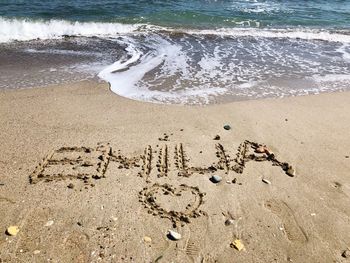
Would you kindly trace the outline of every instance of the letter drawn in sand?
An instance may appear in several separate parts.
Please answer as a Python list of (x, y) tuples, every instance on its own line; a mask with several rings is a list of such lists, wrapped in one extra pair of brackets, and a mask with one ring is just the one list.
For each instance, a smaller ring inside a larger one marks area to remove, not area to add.
[(30, 176), (30, 183), (34, 184), (41, 181), (47, 181), (45, 182), (69, 179), (80, 179), (87, 181), (92, 178), (97, 179), (104, 177), (106, 171), (110, 160), (111, 152), (111, 147), (107, 144), (99, 144), (96, 148), (80, 147), (62, 147), (49, 153), (35, 169)]

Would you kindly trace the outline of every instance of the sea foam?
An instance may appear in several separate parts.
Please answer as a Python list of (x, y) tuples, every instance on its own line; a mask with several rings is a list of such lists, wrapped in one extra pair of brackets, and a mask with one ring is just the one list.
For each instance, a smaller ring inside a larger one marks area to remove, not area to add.
[(255, 28), (257, 27), (247, 28), (232, 28), (202, 29), (170, 28), (147, 24), (128, 24), (114, 23), (92, 22), (75, 22), (63, 20), (47, 20), (9, 19), (0, 17), (0, 43), (12, 41), (23, 41), (37, 39), (54, 39), (61, 38), (65, 36), (104, 37), (115, 37), (124, 34), (132, 34), (152, 32), (164, 32), (203, 35), (212, 35), (234, 37), (251, 37), (274, 38), (285, 38), (311, 40), (321, 40), (335, 42), (350, 43), (350, 35), (340, 31), (334, 32), (324, 30), (303, 28), (277, 29)]

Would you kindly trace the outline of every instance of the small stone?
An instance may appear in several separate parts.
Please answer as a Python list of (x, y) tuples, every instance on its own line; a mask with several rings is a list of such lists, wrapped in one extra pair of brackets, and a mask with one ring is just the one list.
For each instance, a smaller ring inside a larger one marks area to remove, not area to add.
[(233, 184), (236, 184), (237, 180), (237, 178), (234, 178), (232, 181)]
[(11, 226), (7, 228), (6, 233), (7, 234), (11, 236), (15, 236), (17, 235), (19, 231), (19, 227), (17, 226)]
[(143, 242), (150, 243), (152, 242), (152, 239), (150, 237), (146, 236), (144, 236), (143, 240), (145, 241)]
[(225, 221), (225, 225), (228, 226), (234, 224), (234, 220), (232, 219), (228, 219)]
[(350, 258), (350, 250), (348, 249), (347, 248), (344, 252), (343, 250), (342, 257), (346, 258)]
[(69, 189), (73, 189), (74, 188), (74, 184), (73, 183), (69, 183), (71, 184), (67, 184), (69, 185), (67, 186)]
[(175, 240), (173, 241), (180, 240), (182, 236), (180, 236), (182, 235), (174, 231), (170, 230), (168, 230), (168, 232), (167, 237), (171, 240)]
[(40, 250), (34, 250), (33, 253), (35, 255), (39, 254), (40, 252)]
[(46, 221), (48, 222), (44, 225), (47, 227), (51, 226), (55, 223), (54, 222), (53, 220), (48, 220), (50, 221)]
[(235, 240), (231, 243), (231, 246), (238, 250), (239, 251), (243, 250), (244, 248), (244, 246), (242, 242), (240, 241), (242, 240), (237, 239)]
[(287, 175), (291, 177), (294, 177), (296, 173), (294, 168), (291, 166), (289, 166), (286, 172)]
[(270, 181), (266, 179), (262, 179), (262, 183), (263, 182), (267, 184), (271, 184), (271, 182)]
[(231, 128), (231, 126), (227, 124), (222, 127), (226, 130), (230, 130)]
[(217, 135), (212, 139), (215, 140), (220, 140), (220, 136), (218, 135)]
[(222, 181), (222, 177), (221, 177), (217, 175), (212, 175), (214, 176), (210, 177), (210, 181), (214, 183), (220, 183), (218, 182)]
[(266, 147), (264, 146), (260, 146), (254, 150), (256, 151), (254, 152), (259, 153), (265, 153), (266, 149)]
[(348, 154), (347, 156), (346, 154), (345, 158), (349, 158)]

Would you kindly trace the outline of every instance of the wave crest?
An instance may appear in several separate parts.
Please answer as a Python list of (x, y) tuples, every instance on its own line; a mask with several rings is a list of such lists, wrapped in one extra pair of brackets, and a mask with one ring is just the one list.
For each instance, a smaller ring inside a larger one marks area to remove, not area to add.
[(151, 32), (167, 33), (175, 33), (199, 35), (213, 35), (227, 37), (246, 37), (269, 38), (281, 38), (311, 40), (320, 40), (334, 42), (350, 43), (350, 36), (349, 32), (335, 31), (334, 32), (325, 30), (301, 28), (287, 29), (245, 28), (238, 27), (234, 28), (208, 29), (201, 29), (167, 28), (155, 25), (141, 24), (127, 24), (115, 23), (93, 22), (74, 22), (63, 20), (52, 20), (46, 21), (42, 20), (12, 19), (0, 18), (0, 43), (15, 41), (24, 41), (36, 39), (57, 39), (65, 36), (104, 37), (114, 37), (125, 34), (135, 34)]

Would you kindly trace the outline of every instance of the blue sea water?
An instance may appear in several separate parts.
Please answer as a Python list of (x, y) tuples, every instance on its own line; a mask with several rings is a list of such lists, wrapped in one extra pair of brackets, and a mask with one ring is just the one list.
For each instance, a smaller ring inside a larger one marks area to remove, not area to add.
[[(123, 0), (28, 1), (0, 0), (0, 88), (35, 86), (89, 78), (97, 75), (111, 84), (111, 90), (120, 95), (135, 99), (158, 102), (185, 103), (203, 103), (267, 97), (277, 97), (343, 90), (348, 90), (350, 79), (350, 1), (340, 0), (331, 1), (321, 0), (186, 0)], [(31, 66), (26, 67), (14, 61), (27, 61)]]
[(85, 0), (75, 0), (67, 1), (57, 0), (47, 1), (35, 0), (31, 1), (27, 0), (18, 1), (10, 0), (0, 2), (0, 16), (10, 18), (16, 18), (43, 19), (47, 20), (52, 19), (76, 21), (88, 21), (132, 23), (147, 23), (165, 26), (177, 26), (210, 28), (240, 26), (242, 22), (256, 22), (262, 27), (287, 27), (306, 26), (311, 27), (349, 29), (350, 25), (350, 1), (344, 0), (258, 0), (172, 0), (103, 0), (99, 1)]

